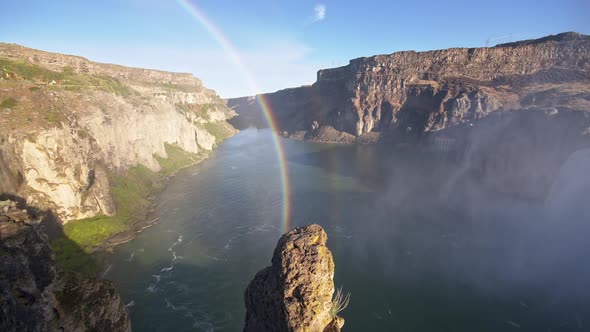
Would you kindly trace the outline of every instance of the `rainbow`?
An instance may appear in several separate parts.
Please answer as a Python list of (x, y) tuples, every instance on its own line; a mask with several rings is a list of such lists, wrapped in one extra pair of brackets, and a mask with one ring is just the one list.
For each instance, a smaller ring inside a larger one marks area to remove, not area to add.
[[(282, 190), (282, 215), (281, 232), (286, 233), (290, 227), (290, 220), (291, 212), (290, 183), (288, 175), (287, 163), (281, 139), (278, 135), (278, 127), (277, 122), (269, 106), (268, 102), (263, 95), (257, 94), (256, 98), (264, 114), (265, 118), (273, 132), (273, 141), (279, 166)], [(227, 54), (238, 69), (243, 77), (247, 82), (251, 90), (255, 92), (260, 91), (252, 75), (237, 51), (230, 41), (216, 25), (204, 13), (197, 5), (188, 0), (177, 0), (181, 6), (206, 29)]]

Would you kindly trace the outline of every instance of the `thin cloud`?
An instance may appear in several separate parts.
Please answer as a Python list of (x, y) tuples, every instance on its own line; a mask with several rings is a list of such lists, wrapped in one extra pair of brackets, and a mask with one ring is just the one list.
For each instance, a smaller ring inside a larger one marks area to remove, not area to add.
[(325, 19), (326, 11), (326, 5), (322, 4), (317, 4), (314, 8), (314, 13), (313, 22), (316, 22), (321, 21)]

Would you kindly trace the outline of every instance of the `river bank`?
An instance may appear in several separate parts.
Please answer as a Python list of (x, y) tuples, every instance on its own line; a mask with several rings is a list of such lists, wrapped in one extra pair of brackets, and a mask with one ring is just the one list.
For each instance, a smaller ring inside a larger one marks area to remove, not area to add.
[(77, 220), (66, 223), (63, 227), (63, 236), (51, 240), (51, 245), (56, 254), (56, 260), (61, 270), (81, 272), (90, 275), (96, 275), (103, 270), (105, 255), (111, 253), (114, 247), (132, 240), (141, 232), (157, 223), (159, 219), (156, 215), (156, 201), (169, 182), (180, 170), (200, 163), (209, 157), (210, 152), (206, 151), (199, 154), (191, 154), (171, 145), (166, 146), (168, 158), (157, 158), (162, 170), (154, 172), (141, 165), (135, 167), (128, 170), (123, 174), (109, 174), (113, 198), (117, 207), (117, 214), (113, 216), (100, 216), (83, 220)]

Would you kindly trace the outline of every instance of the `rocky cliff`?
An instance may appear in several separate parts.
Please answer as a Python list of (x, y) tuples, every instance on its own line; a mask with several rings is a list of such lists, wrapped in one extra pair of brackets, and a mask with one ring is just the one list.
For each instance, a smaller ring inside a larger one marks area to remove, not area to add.
[(247, 311), (244, 331), (252, 332), (275, 331), (340, 331), (344, 323), (343, 319), (337, 316), (338, 311), (332, 300), (334, 292), (334, 262), (330, 250), (326, 247), (327, 235), (319, 225), (312, 225), (305, 227), (297, 228), (282, 236), (277, 245), (272, 258), (272, 265), (258, 272), (247, 288), (245, 294), (245, 302)]
[(33, 214), (12, 200), (0, 201), (0, 331), (131, 331), (130, 322), (127, 311), (118, 293), (112, 284), (105, 280), (90, 278), (71, 272), (57, 272), (55, 263), (54, 254), (47, 241), (47, 237), (38, 229), (45, 223), (50, 222), (50, 214)]
[[(527, 108), (590, 111), (590, 36), (573, 33), (565, 33), (539, 39), (499, 45), (488, 48), (460, 48), (423, 52), (406, 51), (351, 60), (347, 66), (319, 71), (314, 85), (278, 91), (260, 96), (266, 100), (278, 121), (280, 133), (295, 138), (329, 142), (373, 142), (386, 139), (396, 142), (405, 142), (424, 134), (463, 124), (469, 124), (494, 112), (523, 109)], [(233, 120), (238, 126), (261, 125), (261, 113), (253, 98), (246, 97), (228, 100), (228, 105), (241, 115)]]
[(170, 159), (168, 146), (179, 149), (196, 161), (224, 138), (234, 133), (234, 129), (225, 121), (233, 114), (212, 90), (206, 89), (199, 80), (189, 74), (166, 72), (96, 63), (81, 57), (49, 53), (11, 44), (0, 44), (0, 193), (8, 193), (27, 198), (28, 203), (37, 207), (53, 209), (62, 222), (102, 215), (113, 216), (120, 207), (114, 202), (110, 188), (113, 176), (122, 175), (132, 167), (143, 166), (156, 173), (162, 169), (162, 160)]

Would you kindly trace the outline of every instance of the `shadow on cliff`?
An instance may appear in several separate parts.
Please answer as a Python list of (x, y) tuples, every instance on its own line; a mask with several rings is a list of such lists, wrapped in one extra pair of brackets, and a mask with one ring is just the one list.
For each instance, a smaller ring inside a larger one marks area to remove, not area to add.
[(78, 244), (67, 237), (63, 230), (62, 225), (58, 217), (50, 210), (42, 210), (27, 204), (25, 198), (11, 194), (4, 193), (0, 195), (0, 201), (5, 200), (10, 200), (17, 203), (17, 208), (25, 210), (32, 216), (33, 220), (39, 220), (38, 230), (46, 235), (50, 246), (55, 254), (55, 259), (58, 270), (63, 271), (70, 271), (82, 273), (89, 276), (97, 276), (101, 269), (99, 260), (94, 256), (84, 251)]

